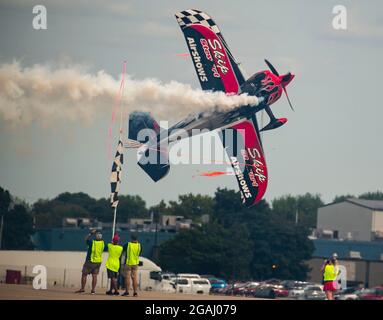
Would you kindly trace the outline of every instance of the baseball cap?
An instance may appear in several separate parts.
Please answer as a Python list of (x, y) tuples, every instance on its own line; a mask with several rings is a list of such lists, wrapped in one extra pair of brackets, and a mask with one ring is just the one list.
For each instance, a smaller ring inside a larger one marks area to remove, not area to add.
[(112, 240), (112, 242), (118, 242), (119, 240), (120, 239), (118, 234), (115, 234)]

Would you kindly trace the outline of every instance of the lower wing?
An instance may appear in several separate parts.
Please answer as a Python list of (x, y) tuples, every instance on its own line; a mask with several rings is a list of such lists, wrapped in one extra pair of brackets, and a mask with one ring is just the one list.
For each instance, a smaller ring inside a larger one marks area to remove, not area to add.
[(239, 187), (243, 203), (247, 206), (251, 206), (259, 202), (263, 197), (267, 189), (268, 175), (264, 154), (255, 118), (253, 121), (247, 120), (242, 121), (225, 130), (220, 133), (221, 140), (228, 155), (236, 177)]

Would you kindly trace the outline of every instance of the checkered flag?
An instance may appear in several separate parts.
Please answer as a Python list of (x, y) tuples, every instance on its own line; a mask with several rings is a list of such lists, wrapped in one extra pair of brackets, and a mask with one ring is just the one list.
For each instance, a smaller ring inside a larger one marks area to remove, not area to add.
[(116, 208), (118, 204), (118, 194), (120, 187), (121, 179), (121, 175), (123, 160), (123, 143), (120, 138), (118, 143), (117, 150), (112, 167), (112, 170), (110, 178), (111, 188), (111, 196), (110, 198), (112, 208)]
[(223, 44), (226, 49), (227, 53), (236, 65), (238, 65), (229, 48), (218, 26), (212, 18), (206, 13), (200, 10), (196, 9), (190, 9), (182, 11), (176, 13), (175, 16), (179, 25), (182, 30), (194, 24), (200, 24), (207, 27), (211, 30), (219, 37)]
[(181, 29), (185, 28), (192, 24), (200, 24), (209, 28), (218, 35), (220, 35), (220, 30), (216, 24), (210, 16), (204, 12), (201, 11), (196, 9), (190, 9), (185, 11), (177, 12), (175, 15), (177, 19), (178, 24), (180, 25)]

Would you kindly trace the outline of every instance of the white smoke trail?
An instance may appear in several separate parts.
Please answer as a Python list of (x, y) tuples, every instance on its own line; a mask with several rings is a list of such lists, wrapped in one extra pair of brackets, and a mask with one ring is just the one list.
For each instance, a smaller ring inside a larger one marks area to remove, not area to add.
[[(0, 120), (4, 121), (11, 126), (17, 126), (37, 122), (46, 126), (58, 121), (85, 122), (92, 122), (97, 117), (110, 115), (111, 109), (119, 87), (119, 81), (103, 71), (93, 74), (87, 73), (82, 67), (70, 67), (53, 69), (44, 65), (35, 65), (29, 68), (22, 68), (18, 62), (0, 65)], [(152, 112), (153, 116), (168, 120), (175, 120), (190, 113), (217, 107), (226, 109), (248, 104), (256, 105), (258, 102), (257, 98), (245, 95), (235, 96), (227, 96), (221, 92), (212, 93), (194, 89), (189, 85), (179, 83), (174, 81), (163, 83), (154, 79), (134, 80), (129, 77), (125, 81), (124, 106), (130, 112), (135, 110)]]

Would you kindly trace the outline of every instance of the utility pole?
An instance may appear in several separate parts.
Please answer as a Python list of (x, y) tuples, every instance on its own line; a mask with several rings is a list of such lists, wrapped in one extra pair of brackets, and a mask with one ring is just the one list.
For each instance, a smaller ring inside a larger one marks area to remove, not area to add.
[(154, 262), (158, 262), (158, 254), (159, 256), (158, 247), (158, 230), (159, 216), (159, 212), (157, 211), (155, 211), (153, 215), (153, 219), (155, 223), (155, 234), (153, 250), (153, 260)]
[[(158, 218), (156, 218), (155, 221), (155, 244), (154, 244), (156, 248), (158, 244)], [(158, 214), (157, 215), (158, 217)]]
[(365, 288), (369, 288), (369, 284), (370, 272), (370, 261), (366, 261), (366, 265), (365, 280)]

